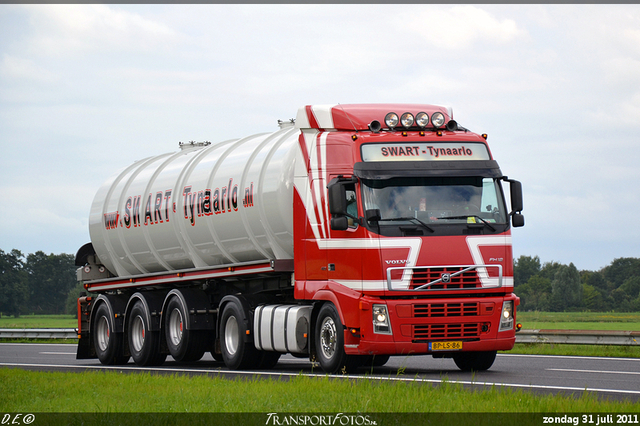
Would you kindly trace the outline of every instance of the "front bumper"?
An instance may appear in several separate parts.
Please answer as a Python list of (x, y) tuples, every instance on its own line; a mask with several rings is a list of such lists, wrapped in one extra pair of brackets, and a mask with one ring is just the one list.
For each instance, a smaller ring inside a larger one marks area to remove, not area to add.
[[(345, 330), (345, 351), (349, 354), (372, 354), (385, 355), (451, 353), (452, 346), (457, 351), (487, 351), (512, 349), (515, 343), (515, 328), (503, 331), (499, 330), (503, 302), (513, 300), (516, 307), (518, 298), (512, 294), (467, 298), (378, 300), (365, 300), (361, 304), (361, 326), (359, 330), (351, 329)], [(391, 328), (391, 334), (374, 333), (371, 317), (372, 313), (370, 306), (384, 302), (388, 309)]]

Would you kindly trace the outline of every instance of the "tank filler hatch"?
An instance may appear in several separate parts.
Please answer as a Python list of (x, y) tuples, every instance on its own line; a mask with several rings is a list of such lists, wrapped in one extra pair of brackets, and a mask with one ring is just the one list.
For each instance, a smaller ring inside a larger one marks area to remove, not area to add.
[(211, 142), (209, 141), (195, 142), (197, 141), (181, 142), (180, 140), (179, 145), (180, 149), (183, 150), (194, 148), (200, 148), (205, 147), (211, 145)]

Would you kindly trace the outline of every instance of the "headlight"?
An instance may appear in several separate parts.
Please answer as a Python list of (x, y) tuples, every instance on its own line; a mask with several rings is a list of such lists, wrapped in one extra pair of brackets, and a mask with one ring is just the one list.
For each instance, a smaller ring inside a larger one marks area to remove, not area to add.
[(409, 128), (414, 124), (414, 116), (410, 113), (407, 112), (401, 115), (401, 123), (404, 127), (408, 129)]
[(500, 320), (500, 324), (499, 331), (505, 331), (513, 329), (514, 324), (513, 309), (513, 301), (504, 301), (503, 304), (501, 316)]
[(394, 128), (398, 125), (399, 121), (398, 115), (396, 113), (390, 112), (385, 117), (385, 123), (389, 129), (393, 129)]
[(440, 112), (437, 112), (432, 115), (431, 119), (433, 124), (436, 128), (440, 127), (445, 124), (445, 119), (444, 115)]
[(416, 116), (416, 123), (419, 127), (423, 128), (428, 125), (429, 121), (429, 117), (427, 113), (423, 112), (419, 112)]
[(382, 304), (374, 304), (372, 310), (374, 330), (375, 333), (386, 334), (392, 334), (388, 317), (387, 306)]

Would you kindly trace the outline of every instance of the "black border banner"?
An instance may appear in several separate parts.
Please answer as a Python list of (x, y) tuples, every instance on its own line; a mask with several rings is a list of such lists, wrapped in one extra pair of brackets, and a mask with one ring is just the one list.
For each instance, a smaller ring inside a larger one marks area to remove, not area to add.
[[(0, 413), (0, 425), (69, 425), (142, 426), (146, 425), (161, 426), (197, 426), (201, 425), (214, 426), (283, 426), (419, 426), (423, 425), (434, 426), (532, 426), (551, 424), (563, 426), (596, 425), (618, 424), (619, 415), (602, 413), (278, 413), (274, 412), (270, 413), (4, 413)], [(640, 418), (638, 413), (636, 419)]]

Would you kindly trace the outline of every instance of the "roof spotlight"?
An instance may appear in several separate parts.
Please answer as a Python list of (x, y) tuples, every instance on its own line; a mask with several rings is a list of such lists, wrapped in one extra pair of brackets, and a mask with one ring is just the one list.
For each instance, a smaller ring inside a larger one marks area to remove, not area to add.
[(416, 124), (421, 128), (423, 128), (427, 126), (429, 122), (429, 117), (427, 113), (423, 112), (419, 112), (416, 116)]
[(385, 123), (389, 129), (393, 129), (394, 128), (398, 125), (399, 121), (398, 115), (393, 112), (389, 112), (385, 117)]
[(408, 129), (409, 128), (414, 124), (414, 117), (411, 113), (407, 112), (403, 114), (402, 115), (400, 120), (403, 127), (404, 127)]
[(437, 112), (432, 115), (431, 119), (433, 124), (435, 128), (441, 127), (445, 122), (445, 118), (444, 114), (440, 112)]

